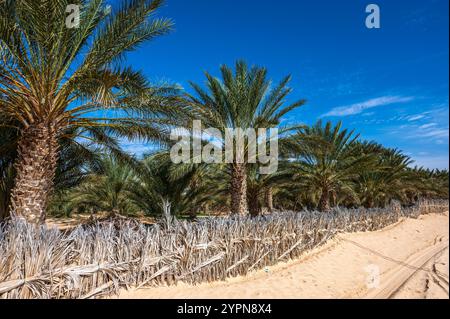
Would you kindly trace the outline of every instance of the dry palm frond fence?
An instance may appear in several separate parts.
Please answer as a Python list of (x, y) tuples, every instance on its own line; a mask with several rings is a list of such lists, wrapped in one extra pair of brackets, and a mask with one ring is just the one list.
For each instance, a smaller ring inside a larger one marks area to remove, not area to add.
[(396, 222), (402, 217), (416, 217), (420, 214), (431, 213), (440, 213), (448, 209), (448, 201), (431, 201), (406, 208), (396, 205), (381, 209), (337, 209), (331, 213), (307, 212), (283, 212), (257, 218), (230, 217), (226, 218), (208, 218), (199, 222), (173, 221), (170, 227), (163, 225), (145, 226), (132, 221), (104, 222), (86, 226), (80, 226), (70, 231), (33, 227), (21, 221), (11, 221), (0, 226), (0, 298), (89, 298), (116, 293), (122, 287), (169, 285), (181, 281), (193, 284), (224, 279), (231, 276), (244, 275), (251, 270), (274, 264), (282, 260), (298, 257), (303, 252), (320, 245), (339, 232), (367, 231), (379, 229)]

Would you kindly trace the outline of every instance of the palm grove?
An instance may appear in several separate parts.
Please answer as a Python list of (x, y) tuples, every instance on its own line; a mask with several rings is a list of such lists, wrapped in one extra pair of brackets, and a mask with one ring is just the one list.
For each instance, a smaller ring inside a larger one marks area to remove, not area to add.
[[(172, 20), (154, 17), (163, 1), (134, 0), (122, 1), (119, 8), (108, 11), (104, 0), (2, 0), (0, 8), (0, 220), (14, 214), (34, 223), (43, 222), (48, 214), (69, 215), (75, 212), (108, 212), (129, 215), (144, 214), (154, 216), (169, 214), (194, 218), (200, 214), (226, 213), (255, 215), (276, 210), (291, 210), (314, 209), (326, 212), (336, 206), (355, 207), (383, 207), (395, 199), (408, 206), (421, 198), (448, 198), (448, 172), (410, 167), (411, 159), (400, 151), (360, 139), (356, 132), (343, 128), (341, 123), (335, 124), (318, 122), (313, 125), (282, 125), (282, 117), (306, 103), (302, 98), (293, 103), (285, 102), (292, 92), (289, 75), (276, 84), (269, 79), (265, 68), (248, 65), (240, 60), (233, 66), (221, 66), (218, 79), (206, 72), (205, 85), (193, 83), (187, 93), (177, 86), (151, 84), (138, 70), (126, 65), (125, 54), (138, 48), (141, 43), (169, 33), (173, 27)], [(189, 127), (194, 119), (199, 119), (205, 124), (223, 131), (227, 128), (279, 128), (279, 169), (273, 174), (261, 175), (256, 163), (206, 164), (173, 164), (169, 156), (169, 130), (176, 126)], [(139, 159), (123, 151), (119, 143), (123, 138), (157, 143), (160, 149)], [(67, 28), (66, 23), (66, 9), (69, 4), (79, 4), (80, 20), (77, 28)]]

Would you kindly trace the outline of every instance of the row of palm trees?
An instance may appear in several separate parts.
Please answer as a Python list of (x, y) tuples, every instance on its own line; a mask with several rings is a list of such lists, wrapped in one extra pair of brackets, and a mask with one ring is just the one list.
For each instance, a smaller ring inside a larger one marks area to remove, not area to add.
[[(361, 141), (341, 127), (340, 122), (335, 126), (318, 122), (314, 126), (301, 129), (283, 140), (283, 155), (276, 173), (263, 175), (258, 173), (257, 164), (246, 164), (246, 199), (249, 213), (253, 216), (273, 211), (292, 210), (296, 211), (304, 209), (326, 211), (336, 206), (352, 208), (362, 206), (369, 208), (384, 207), (395, 200), (404, 205), (411, 205), (419, 199), (448, 198), (448, 171), (409, 168), (411, 160), (398, 150), (388, 149), (376, 143)], [(106, 155), (100, 158), (100, 171), (91, 173), (75, 187), (61, 189), (54, 194), (49, 210), (51, 214), (92, 213), (105, 211), (125, 215), (136, 215), (163, 216), (169, 214), (190, 218), (199, 216), (232, 212), (231, 208), (233, 187), (231, 168), (217, 164), (173, 164), (166, 149), (146, 156), (136, 166), (118, 161)]]
[[(169, 20), (153, 17), (162, 4), (162, 0), (145, 0), (121, 1), (120, 7), (107, 11), (103, 0), (8, 0), (0, 2), (0, 176), (0, 213), (3, 217), (10, 214), (21, 216), (33, 223), (45, 221), (47, 211), (103, 210), (125, 213), (174, 214), (195, 216), (198, 212), (227, 211), (237, 214), (259, 214), (262, 210), (313, 208), (325, 211), (336, 205), (383, 206), (393, 198), (407, 203), (421, 196), (448, 196), (448, 172), (409, 169), (410, 159), (398, 151), (386, 149), (377, 144), (359, 141), (358, 136), (336, 125), (318, 123), (311, 127), (300, 125), (280, 126), (282, 117), (306, 103), (303, 99), (287, 104), (287, 96), (293, 91), (288, 86), (291, 77), (285, 77), (276, 86), (269, 80), (265, 68), (248, 66), (239, 60), (233, 68), (221, 66), (220, 79), (206, 73), (206, 85), (191, 83), (192, 95), (173, 85), (151, 85), (139, 71), (124, 66), (125, 53), (135, 49), (143, 42), (168, 33), (174, 24)], [(205, 126), (217, 128), (224, 134), (226, 128), (279, 128), (282, 160), (276, 174), (259, 175), (258, 164), (233, 162), (226, 164), (174, 164), (169, 160), (168, 149), (171, 145), (169, 130), (176, 126), (190, 127), (194, 119), (201, 120)], [(161, 146), (161, 151), (138, 160), (122, 150), (119, 141), (124, 138), (155, 142)], [(67, 28), (65, 7), (70, 4), (80, 4), (80, 23), (78, 28)]]

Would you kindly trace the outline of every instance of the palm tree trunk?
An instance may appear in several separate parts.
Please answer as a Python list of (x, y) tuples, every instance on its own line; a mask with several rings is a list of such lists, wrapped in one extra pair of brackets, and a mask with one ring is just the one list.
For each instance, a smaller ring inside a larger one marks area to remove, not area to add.
[(373, 208), (375, 205), (374, 200), (371, 198), (370, 197), (367, 201), (367, 208)]
[(335, 191), (331, 191), (333, 192), (330, 192), (330, 202), (333, 207), (336, 207), (337, 205), (337, 195)]
[(320, 198), (318, 207), (319, 211), (323, 212), (327, 212), (330, 211), (330, 194), (328, 190), (323, 190)]
[(170, 229), (172, 221), (171, 210), (171, 203), (168, 199), (164, 198), (162, 200), (162, 206), (163, 210), (164, 220), (166, 224), (167, 229)]
[(231, 208), (232, 214), (244, 215), (248, 214), (247, 197), (247, 180), (246, 182), (247, 177), (245, 164), (236, 163), (232, 166), (231, 179)]
[(249, 211), (250, 215), (254, 217), (258, 216), (260, 212), (260, 208), (258, 198), (258, 191), (257, 189), (253, 189), (248, 192), (248, 197)]
[(191, 220), (195, 220), (197, 217), (197, 208), (198, 210), (197, 206), (194, 206), (189, 209), (189, 219)]
[(265, 193), (265, 204), (268, 209), (268, 210), (271, 214), (273, 211), (273, 192), (271, 187), (268, 187)]
[(58, 160), (58, 145), (57, 134), (54, 125), (42, 124), (33, 125), (23, 130), (18, 143), (18, 155), (15, 162), (16, 173), (15, 184), (11, 193), (11, 213), (15, 216), (21, 217), (31, 223), (41, 223), (45, 221), (47, 204), (52, 187)]

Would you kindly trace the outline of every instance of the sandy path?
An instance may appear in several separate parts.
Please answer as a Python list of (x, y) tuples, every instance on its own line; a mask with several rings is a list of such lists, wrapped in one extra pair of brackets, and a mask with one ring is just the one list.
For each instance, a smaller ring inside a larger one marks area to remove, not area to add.
[[(276, 265), (243, 277), (232, 278), (224, 282), (218, 282), (193, 286), (182, 284), (169, 287), (148, 288), (124, 291), (120, 294), (119, 298), (237, 298), (356, 298), (369, 297), (420, 298), (431, 297), (448, 298), (448, 251), (449, 233), (449, 218), (447, 213), (442, 215), (433, 214), (421, 216), (417, 219), (405, 219), (380, 231), (372, 232), (341, 234), (335, 239), (297, 260)], [(367, 284), (376, 284), (379, 277), (378, 287), (369, 289)], [(375, 277), (378, 270), (379, 276)]]

